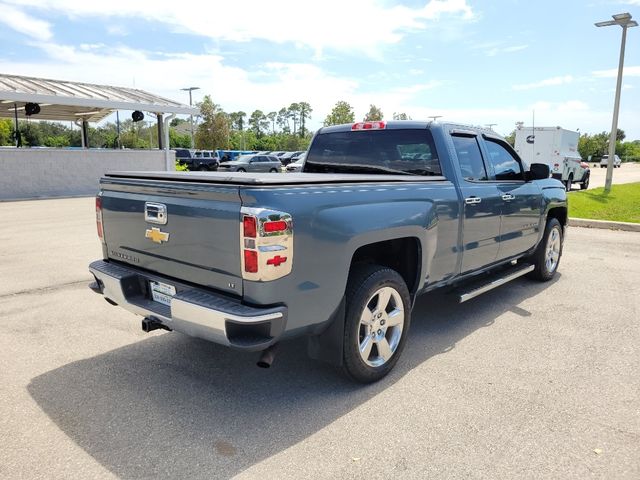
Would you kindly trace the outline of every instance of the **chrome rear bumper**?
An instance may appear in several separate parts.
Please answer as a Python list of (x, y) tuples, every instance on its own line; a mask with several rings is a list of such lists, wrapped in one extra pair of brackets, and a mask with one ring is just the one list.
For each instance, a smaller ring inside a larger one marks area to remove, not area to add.
[[(287, 316), (287, 308), (283, 306), (260, 308), (244, 305), (238, 300), (212, 292), (116, 263), (99, 260), (90, 264), (89, 269), (97, 281), (89, 286), (94, 292), (102, 294), (108, 300), (136, 314), (155, 319), (170, 329), (227, 346), (248, 350), (262, 350), (275, 343), (284, 330)], [(149, 294), (149, 281), (159, 281), (176, 287), (176, 294), (171, 300), (170, 306), (152, 300)]]

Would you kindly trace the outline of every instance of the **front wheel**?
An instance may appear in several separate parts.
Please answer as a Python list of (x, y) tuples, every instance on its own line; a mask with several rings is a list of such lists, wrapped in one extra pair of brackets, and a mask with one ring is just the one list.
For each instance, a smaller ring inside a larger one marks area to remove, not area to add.
[(238, 167), (237, 172), (240, 172), (243, 173), (247, 171), (243, 168), (239, 168)]
[(273, 168), (272, 168), (268, 171), (271, 173), (277, 173), (278, 171), (277, 169)]
[(569, 192), (571, 191), (572, 181), (573, 183), (573, 174), (570, 174), (566, 182), (566, 191)]
[(563, 228), (559, 221), (555, 218), (551, 218), (547, 220), (544, 236), (533, 255), (530, 259), (536, 268), (529, 274), (530, 277), (540, 281), (548, 281), (552, 279), (557, 271), (562, 253), (563, 245)]
[(346, 306), (345, 329), (343, 351), (344, 369), (347, 375), (358, 382), (371, 383), (379, 380), (389, 373), (396, 364), (405, 344), (410, 322), (411, 306), (408, 288), (400, 275), (394, 270), (378, 265), (361, 265), (355, 267), (350, 275), (346, 295)]

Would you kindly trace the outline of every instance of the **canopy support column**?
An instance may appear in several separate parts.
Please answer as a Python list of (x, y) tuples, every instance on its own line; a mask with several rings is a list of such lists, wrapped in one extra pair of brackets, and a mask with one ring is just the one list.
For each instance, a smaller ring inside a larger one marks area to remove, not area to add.
[(163, 116), (161, 113), (157, 113), (157, 119), (158, 141), (158, 148), (163, 151), (165, 142), (163, 130)]
[(164, 142), (165, 162), (165, 166), (167, 171), (175, 171), (175, 159), (173, 163), (171, 161), (169, 149), (170, 145), (169, 132), (169, 123), (176, 115), (172, 113), (167, 116), (164, 120), (163, 125), (164, 123)]

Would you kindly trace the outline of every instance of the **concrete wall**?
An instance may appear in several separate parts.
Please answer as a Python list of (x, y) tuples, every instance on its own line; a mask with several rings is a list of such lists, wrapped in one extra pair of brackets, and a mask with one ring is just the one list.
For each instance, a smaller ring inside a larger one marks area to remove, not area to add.
[[(153, 171), (166, 170), (165, 152), (160, 150), (76, 150), (54, 149), (14, 149), (0, 148), (0, 200), (87, 195), (93, 195), (97, 192), (99, 179), (107, 171)], [(169, 163), (174, 169), (175, 161), (175, 153), (170, 151)]]

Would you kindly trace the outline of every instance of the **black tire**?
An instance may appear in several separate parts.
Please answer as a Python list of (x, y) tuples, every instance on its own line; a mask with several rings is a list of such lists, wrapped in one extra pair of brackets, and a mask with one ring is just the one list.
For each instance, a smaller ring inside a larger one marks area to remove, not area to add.
[(206, 165), (200, 165), (198, 168), (199, 171), (208, 171), (208, 169)]
[(239, 168), (238, 167), (237, 172), (241, 172), (243, 173), (247, 171), (243, 168)]
[(273, 168), (268, 171), (271, 173), (278, 173), (278, 170), (274, 168)]
[(570, 174), (565, 184), (565, 188), (567, 192), (570, 192), (571, 190), (572, 185), (573, 181), (573, 174)]
[[(346, 292), (346, 308), (343, 353), (343, 367), (346, 374), (353, 380), (363, 383), (370, 383), (380, 380), (390, 372), (397, 362), (405, 345), (411, 318), (411, 307), (409, 291), (402, 277), (394, 270), (378, 265), (355, 265), (350, 275)], [(389, 292), (391, 297), (379, 312), (377, 304), (383, 297), (377, 292)], [(361, 319), (366, 307), (371, 314), (371, 324), (362, 324)], [(371, 345), (365, 354), (360, 354), (360, 348), (368, 338)], [(392, 325), (392, 321), (399, 318), (398, 309), (402, 316), (401, 325)], [(385, 360), (385, 356), (379, 345), (383, 344), (390, 349), (385, 351), (389, 355)], [(389, 313), (390, 304), (393, 307)], [(363, 359), (366, 354), (367, 360)]]
[(588, 189), (590, 177), (590, 174), (587, 174), (584, 179), (582, 183), (581, 181), (580, 188), (581, 190), (585, 190)]
[[(555, 218), (549, 218), (546, 225), (544, 235), (534, 254), (530, 257), (529, 261), (535, 265), (535, 269), (529, 273), (529, 277), (539, 281), (549, 281), (555, 276), (561, 259), (563, 247), (563, 228), (559, 221)], [(558, 236), (559, 243), (557, 253), (557, 258), (554, 263), (550, 264), (547, 256), (550, 249), (551, 242), (555, 242), (552, 237), (554, 230)]]

